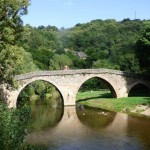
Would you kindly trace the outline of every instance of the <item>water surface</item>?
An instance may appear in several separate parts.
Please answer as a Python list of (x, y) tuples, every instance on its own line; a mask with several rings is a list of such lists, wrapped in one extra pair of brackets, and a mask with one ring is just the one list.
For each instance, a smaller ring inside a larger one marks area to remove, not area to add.
[(110, 150), (150, 150), (150, 119), (145, 118), (133, 117), (126, 114), (120, 113), (116, 113), (99, 109), (87, 107), (80, 105), (67, 107), (63, 109), (59, 109), (55, 108), (51, 109), (47, 109), (41, 105), (41, 108), (35, 109), (33, 116), (32, 126), (34, 130), (29, 134), (26, 138), (28, 144), (37, 145), (46, 145), (48, 150)]

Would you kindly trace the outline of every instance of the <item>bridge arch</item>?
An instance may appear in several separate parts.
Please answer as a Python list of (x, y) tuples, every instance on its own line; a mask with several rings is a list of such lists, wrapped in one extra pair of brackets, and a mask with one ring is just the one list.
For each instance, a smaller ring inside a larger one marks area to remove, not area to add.
[(57, 84), (56, 84), (52, 81), (50, 81), (46, 79), (42, 79), (36, 78), (38, 79), (30, 80), (27, 82), (23, 84), (19, 87), (18, 93), (16, 101), (16, 105), (17, 107), (18, 99), (22, 91), (31, 84), (37, 81), (41, 81), (46, 82), (51, 85), (55, 87), (59, 93), (62, 99), (62, 105), (64, 105), (64, 97), (62, 92)]
[[(145, 94), (148, 93), (146, 94), (150, 96), (150, 85), (144, 82), (141, 82), (140, 81), (133, 83), (128, 89), (128, 97), (132, 95), (132, 91), (136, 88), (138, 88), (142, 90), (145, 90)], [(141, 94), (139, 93), (138, 93), (139, 95)], [(143, 94), (143, 96), (144, 96), (144, 95)]]
[(100, 80), (101, 81), (106, 84), (106, 85), (110, 91), (112, 95), (113, 98), (116, 98), (117, 96), (117, 94), (114, 86), (113, 83), (112, 83), (106, 78), (99, 76), (94, 76), (96, 75), (92, 76), (91, 76), (87, 78), (82, 80), (79, 84), (77, 91), (78, 92), (82, 85), (87, 81), (91, 79), (96, 78)]

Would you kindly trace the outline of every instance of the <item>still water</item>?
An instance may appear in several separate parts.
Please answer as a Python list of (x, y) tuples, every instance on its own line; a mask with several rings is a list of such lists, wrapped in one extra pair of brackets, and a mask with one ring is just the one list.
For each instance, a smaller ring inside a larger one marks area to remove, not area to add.
[(26, 143), (33, 145), (45, 145), (48, 150), (150, 150), (150, 119), (144, 118), (134, 117), (126, 114), (120, 113), (116, 113), (99, 109), (92, 108), (77, 104), (77, 106), (64, 107), (56, 108), (47, 108), (47, 106), (36, 106), (36, 109), (33, 109), (32, 118), (33, 118), (31, 123), (32, 131), (26, 138)]

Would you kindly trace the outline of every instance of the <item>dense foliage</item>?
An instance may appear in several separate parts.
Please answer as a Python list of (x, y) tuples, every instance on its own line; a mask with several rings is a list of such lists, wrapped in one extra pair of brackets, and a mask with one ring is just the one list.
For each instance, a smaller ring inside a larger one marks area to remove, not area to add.
[(22, 47), (16, 45), (18, 41), (21, 37), (23, 32), (24, 32), (23, 21), (21, 20), (21, 16), (27, 14), (27, 9), (29, 5), (29, 0), (14, 0), (16, 1), (8, 0), (1, 0), (0, 3), (0, 52), (0, 83), (2, 84), (6, 83), (10, 86), (14, 85), (13, 78), (15, 74), (18, 74), (23, 73), (29, 71), (35, 70), (35, 66), (32, 62), (32, 56), (28, 53), (26, 53)]
[(25, 107), (24, 106), (21, 110), (17, 109), (10, 109), (6, 107), (8, 106), (3, 105), (0, 101), (0, 149), (3, 150), (20, 150), (23, 145), (22, 144), (24, 140), (24, 136), (27, 134), (26, 130), (27, 124), (28, 126), (28, 121), (30, 113), (30, 112), (29, 108)]
[(31, 71), (37, 70), (37, 67), (34, 65), (33, 60), (31, 54), (25, 51), (22, 47), (14, 46), (7, 45), (5, 49), (3, 49), (0, 53), (0, 83), (7, 83), (11, 85), (14, 85), (13, 79), (14, 77), (14, 75), (24, 73)]
[[(10, 87), (14, 86), (13, 78), (15, 74), (25, 73), (25, 72), (37, 69), (37, 68), (33, 63), (32, 57), (30, 53), (28, 53), (21, 47), (16, 45), (16, 44), (21, 37), (24, 29), (22, 19), (21, 21), (21, 16), (27, 13), (27, 8), (29, 4), (29, 0), (14, 0), (16, 1), (8, 0), (1, 0), (0, 3), (0, 84), (7, 84), (9, 88)], [(8, 150), (35, 149), (34, 147), (30, 146), (24, 146), (24, 139), (27, 132), (28, 121), (30, 116), (30, 109), (27, 107), (22, 107), (22, 109), (8, 108), (7, 107), (1, 100), (0, 103), (0, 149), (3, 150)]]
[[(150, 20), (135, 20), (125, 19), (122, 21), (110, 20), (94, 20), (88, 23), (82, 24), (78, 24), (71, 28), (67, 29), (58, 29), (53, 26), (46, 26), (48, 27), (41, 26), (37, 27), (32, 27), (28, 25), (25, 27), (28, 34), (25, 35), (19, 43), (27, 51), (31, 53), (35, 63), (39, 68), (43, 70), (54, 69), (62, 69), (63, 67), (59, 67), (58, 68), (59, 64), (64, 65), (69, 65), (70, 68), (103, 68), (118, 69), (124, 71), (133, 72), (137, 72), (139, 73), (143, 71), (142, 59), (143, 55), (138, 54), (142, 51), (147, 57), (145, 59), (149, 60), (148, 46), (146, 46), (150, 41), (148, 35), (149, 30), (145, 28), (150, 27)], [(81, 51), (87, 54), (86, 59), (83, 59), (74, 53)], [(149, 61), (144, 60), (148, 63), (144, 63), (144, 72), (148, 71), (147, 67), (150, 66)], [(147, 43), (140, 44), (141, 40), (146, 42), (142, 37), (146, 34)], [(60, 60), (58, 55), (62, 55), (67, 57)], [(66, 62), (68, 60), (67, 55), (71, 59), (70, 63)], [(55, 62), (60, 61), (62, 62)]]
[(136, 51), (137, 57), (139, 60), (140, 65), (142, 72), (150, 72), (150, 26), (146, 28), (143, 32), (141, 36), (138, 40), (136, 44)]
[(33, 105), (37, 105), (41, 104), (43, 105), (47, 105), (51, 108), (52, 107), (62, 105), (61, 95), (60, 94), (58, 90), (51, 84), (47, 82), (41, 81), (40, 80), (38, 81), (32, 82), (32, 83), (25, 87), (23, 91), (20, 94), (18, 98), (18, 101), (17, 106), (20, 107), (25, 106), (23, 105), (28, 105), (32, 106)]
[(8, 0), (1, 0), (0, 3), (0, 50), (5, 47), (5, 46), (9, 44), (14, 45), (21, 36), (21, 32), (23, 32), (23, 21), (21, 20), (21, 16), (27, 14), (27, 9), (29, 5), (29, 0), (14, 0), (16, 1)]

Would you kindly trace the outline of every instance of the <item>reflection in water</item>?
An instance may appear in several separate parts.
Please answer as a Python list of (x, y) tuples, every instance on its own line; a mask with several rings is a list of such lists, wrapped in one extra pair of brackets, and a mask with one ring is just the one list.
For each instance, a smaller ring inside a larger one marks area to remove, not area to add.
[(108, 126), (114, 119), (116, 114), (115, 112), (112, 112), (96, 108), (88, 107), (82, 106), (84, 105), (77, 104), (76, 110), (78, 118), (79, 118), (80, 122), (81, 122), (85, 125), (92, 128), (96, 129), (100, 128), (104, 128)]
[(106, 129), (109, 133), (110, 135), (110, 133), (114, 135), (125, 136), (126, 136), (126, 132), (128, 124), (128, 115), (126, 114), (121, 113), (117, 113), (114, 120), (113, 121)]
[[(52, 127), (47, 124), (47, 128), (43, 130), (37, 130), (28, 135), (26, 138), (28, 144), (39, 145), (47, 145), (48, 149), (53, 150), (68, 150), (72, 149), (85, 150), (114, 150), (118, 149), (129, 150), (146, 150), (150, 149), (150, 120), (146, 119), (142, 119), (131, 117), (126, 114), (118, 113), (113, 113), (99, 109), (95, 109), (83, 106), (80, 106), (76, 108), (73, 106), (71, 107), (64, 107), (64, 113), (62, 119), (58, 122)], [(56, 109), (53, 114), (50, 110), (49, 113), (56, 115)], [(55, 115), (51, 118), (57, 118)], [(49, 116), (47, 112), (45, 116)], [(42, 120), (38, 122), (42, 124)], [(54, 120), (59, 120), (55, 119), (51, 119)]]
[(31, 117), (30, 126), (32, 129), (33, 130), (39, 130), (44, 129), (48, 127), (51, 127), (57, 124), (61, 119), (63, 115), (63, 108), (62, 106), (56, 107), (51, 107), (48, 105), (33, 105), (29, 106), (31, 107)]
[(146, 145), (144, 146), (148, 148), (146, 149), (150, 149), (150, 119), (141, 118), (137, 117), (129, 116), (128, 119), (128, 134), (129, 132), (130, 136), (134, 136), (140, 140), (140, 141)]

